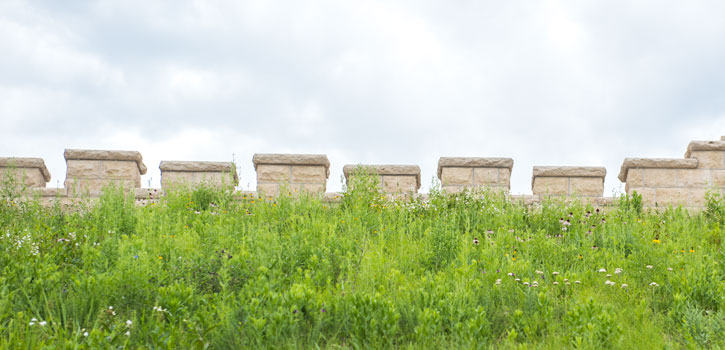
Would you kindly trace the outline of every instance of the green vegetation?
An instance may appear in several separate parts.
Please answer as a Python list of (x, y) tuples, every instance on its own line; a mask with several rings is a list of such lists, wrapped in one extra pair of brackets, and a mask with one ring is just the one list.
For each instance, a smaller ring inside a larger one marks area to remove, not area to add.
[(499, 193), (443, 195), (434, 190), (427, 200), (391, 201), (371, 190), (376, 184), (364, 177), (336, 204), (313, 198), (260, 199), (207, 188), (169, 193), (157, 203), (141, 207), (119, 190), (108, 189), (97, 203), (65, 211), (22, 200), (22, 196), (5, 192), (0, 205), (0, 348), (42, 349), (180, 348), (184, 349), (283, 348), (592, 348), (715, 348), (725, 346), (725, 279), (721, 238), (725, 204), (716, 196), (709, 196), (707, 209), (700, 214), (672, 208), (656, 212), (642, 208), (638, 196), (622, 198), (616, 207), (603, 209), (577, 203), (546, 202), (538, 208), (515, 204)]

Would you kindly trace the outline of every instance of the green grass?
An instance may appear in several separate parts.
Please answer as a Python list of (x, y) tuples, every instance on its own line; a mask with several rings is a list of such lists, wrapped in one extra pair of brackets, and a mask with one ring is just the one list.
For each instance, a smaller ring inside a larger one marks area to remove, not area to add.
[(44, 207), (5, 191), (0, 206), (0, 348), (35, 349), (83, 349), (146, 348), (150, 349), (311, 348), (436, 348), (717, 348), (725, 345), (725, 278), (721, 248), (723, 202), (711, 197), (707, 211), (693, 214), (680, 209), (642, 210), (637, 198), (623, 198), (617, 206), (600, 210), (580, 203), (546, 202), (536, 207), (523, 206), (495, 193), (446, 196), (434, 191), (427, 200), (391, 201), (372, 191), (368, 180), (343, 196), (341, 203), (328, 203), (312, 197), (261, 199), (206, 188), (170, 192), (156, 204), (138, 207), (120, 191), (108, 190), (96, 204), (69, 211)]

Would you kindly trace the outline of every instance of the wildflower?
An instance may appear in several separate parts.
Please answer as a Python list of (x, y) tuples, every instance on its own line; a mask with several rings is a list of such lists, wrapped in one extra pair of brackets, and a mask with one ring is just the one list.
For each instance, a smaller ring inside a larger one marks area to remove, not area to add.
[(694, 253), (695, 252), (694, 247), (691, 247), (689, 251), (690, 253)]
[(621, 287), (622, 288), (626, 289), (628, 286), (627, 284), (622, 284)]
[(114, 309), (113, 306), (108, 306), (108, 310), (113, 310)]
[(489, 229), (489, 230), (486, 231), (487, 234), (493, 234), (493, 231)]
[(562, 227), (561, 231), (562, 230), (563, 231), (567, 231), (567, 227), (566, 226)]
[(543, 275), (544, 272), (539, 270), (536, 270), (535, 273), (539, 275)]
[(163, 257), (162, 256), (158, 256), (159, 261), (160, 260), (163, 260)]
[(132, 326), (132, 322), (131, 320), (127, 320), (126, 323), (127, 326), (130, 327)]
[(667, 271), (673, 271), (673, 268), (669, 267), (668, 266)]
[(614, 273), (617, 274), (621, 274), (623, 270), (620, 268), (615, 268), (615, 269)]
[(511, 277), (515, 276), (515, 274), (511, 272), (510, 273), (509, 271), (508, 276), (513, 276)]
[(581, 284), (581, 283), (578, 279), (577, 281), (576, 279), (575, 284)]
[(570, 281), (566, 278), (562, 281), (566, 282)]
[(47, 322), (45, 321), (41, 321), (38, 323), (40, 326), (44, 326), (47, 325)]
[(299, 311), (296, 309), (295, 309), (293, 310), (293, 314), (295, 314)]
[(520, 278), (515, 278), (516, 283), (517, 282), (520, 282), (521, 281)]
[(659, 285), (655, 282), (654, 281), (649, 284), (651, 286), (658, 287)]
[(564, 224), (562, 223), (564, 223), (564, 219), (562, 218), (560, 218), (560, 223)]
[(649, 269), (653, 269), (653, 266), (651, 265), (646, 265), (646, 268)]
[(501, 283), (501, 279), (497, 279), (495, 283), (496, 285), (500, 285)]
[(522, 285), (529, 286), (529, 282), (526, 281), (522, 283), (524, 284)]
[(616, 283), (609, 280), (607, 280), (606, 282), (605, 280), (605, 285), (610, 285), (612, 286), (616, 284)]
[(555, 281), (554, 280), (553, 285), (558, 285), (559, 283)]
[(36, 318), (32, 318), (30, 322), (29, 321), (29, 326), (31, 326), (36, 325), (34, 324), (38, 321), (37, 320)]
[(551, 273), (553, 274), (552, 275), (556, 276), (559, 275), (559, 272), (555, 271)]
[(477, 237), (474, 237), (473, 241), (474, 245), (478, 245), (479, 243), (479, 239), (478, 241)]
[(130, 336), (130, 331), (126, 331), (128, 332), (125, 332), (125, 336)]
[(326, 309), (324, 307), (322, 308), (321, 309), (321, 313), (326, 313)]
[(564, 224), (562, 225), (566, 226), (570, 226), (571, 224), (569, 220), (568, 219), (562, 223)]
[(533, 287), (538, 287), (538, 283), (537, 281), (533, 281), (531, 285)]
[(84, 337), (88, 337), (89, 335), (89, 334), (86, 330), (83, 334)]
[(512, 233), (516, 230), (513, 229), (509, 229), (509, 232)]
[(613, 276), (611, 274), (607, 274), (606, 276), (607, 278), (611, 278)]
[(600, 273), (605, 273), (606, 271), (606, 269), (605, 268), (601, 268), (597, 271)]
[(570, 282), (565, 282), (565, 285), (568, 285), (566, 286), (570, 285)]
[(660, 240), (658, 239), (653, 239), (653, 241), (655, 244), (659, 244), (660, 242)]

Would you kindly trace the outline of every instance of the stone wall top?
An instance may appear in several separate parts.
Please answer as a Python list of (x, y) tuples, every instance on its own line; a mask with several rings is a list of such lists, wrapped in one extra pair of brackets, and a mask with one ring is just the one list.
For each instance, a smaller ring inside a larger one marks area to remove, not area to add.
[(49, 182), (51, 178), (51, 175), (46, 166), (43, 159), (40, 158), (0, 157), (0, 167), (8, 167), (13, 166), (17, 168), (38, 168), (42, 174), (46, 182)]
[(233, 174), (233, 179), (235, 184), (238, 183), (238, 175), (234, 163), (230, 162), (195, 161), (161, 161), (159, 167), (160, 171), (195, 172), (229, 172)]
[(141, 175), (146, 174), (147, 168), (143, 162), (140, 152), (134, 151), (110, 150), (96, 150), (74, 149), (66, 149), (64, 153), (64, 158), (67, 160), (109, 160), (134, 161), (136, 162)]
[(571, 166), (533, 166), (533, 177), (606, 177), (606, 168), (604, 167)]
[(698, 159), (694, 158), (625, 158), (619, 173), (618, 178), (621, 182), (626, 182), (629, 168), (671, 168), (694, 169), (698, 167)]
[(282, 154), (260, 153), (255, 153), (253, 156), (253, 163), (256, 171), (258, 165), (262, 164), (285, 165), (316, 165), (325, 166), (327, 173), (328, 178), (329, 176), (329, 171), (330, 163), (326, 155), (322, 154)]
[(725, 141), (691, 141), (688, 146), (687, 150), (685, 154), (685, 158), (690, 158), (692, 151), (725, 151)]
[(420, 188), (421, 184), (420, 177), (420, 167), (416, 165), (374, 165), (352, 164), (348, 164), (343, 167), (343, 172), (346, 179), (360, 167), (370, 170), (373, 174), (382, 175), (416, 176), (417, 188)]
[(442, 167), (480, 167), (503, 168), (513, 169), (513, 158), (484, 157), (442, 157), (439, 159), (437, 173), (439, 178), (441, 177)]

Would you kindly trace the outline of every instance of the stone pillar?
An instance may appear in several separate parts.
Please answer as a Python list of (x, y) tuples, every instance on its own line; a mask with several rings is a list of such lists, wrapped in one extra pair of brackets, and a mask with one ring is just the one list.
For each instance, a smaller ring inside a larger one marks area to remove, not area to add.
[(141, 188), (141, 176), (148, 170), (142, 161), (141, 153), (134, 151), (92, 150), (66, 149), (64, 155), (67, 165), (67, 171), (64, 185), (68, 191), (69, 195), (75, 193), (81, 194), (87, 192), (91, 194), (98, 194), (102, 188), (110, 184), (115, 184), (125, 188)]
[(625, 158), (618, 176), (619, 180), (626, 183), (625, 188), (626, 193), (630, 195), (635, 191), (641, 195), (645, 206), (666, 206), (670, 205), (695, 206), (701, 205), (704, 198), (704, 192), (711, 183), (711, 172), (707, 170), (699, 170), (698, 159), (694, 158), (679, 159), (675, 158)]
[(513, 159), (509, 158), (454, 157), (441, 157), (439, 160), (437, 173), (442, 185), (442, 190), (451, 193), (459, 192), (465, 189), (488, 188), (495, 190), (501, 190), (507, 192), (510, 190), (510, 180), (513, 163)]
[(536, 166), (533, 168), (532, 185), (532, 190), (534, 195), (567, 196), (602, 197), (604, 189), (604, 180), (607, 170), (603, 167), (560, 166)]
[(416, 165), (344, 165), (343, 170), (348, 186), (350, 185), (351, 176), (354, 176), (358, 169), (369, 172), (372, 176), (379, 176), (379, 181), (381, 188), (384, 193), (393, 194), (398, 193), (407, 194), (411, 193), (415, 195), (421, 186), (420, 177), (420, 167)]
[(161, 185), (164, 190), (176, 186), (189, 186), (194, 187), (203, 184), (214, 187), (235, 188), (239, 181), (235, 166), (232, 162), (214, 162), (192, 161), (162, 161), (159, 167), (161, 171)]
[(51, 176), (42, 158), (28, 158), (2, 157), (0, 160), (0, 187), (6, 182), (10, 176), (14, 177), (17, 185), (33, 188), (44, 188), (50, 180)]
[(284, 187), (291, 194), (302, 192), (318, 194), (324, 194), (326, 190), (326, 183), (329, 176), (329, 161), (326, 155), (312, 154), (255, 154), (252, 159), (257, 175), (257, 193), (276, 197)]

